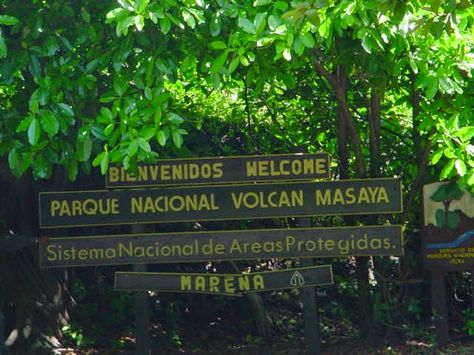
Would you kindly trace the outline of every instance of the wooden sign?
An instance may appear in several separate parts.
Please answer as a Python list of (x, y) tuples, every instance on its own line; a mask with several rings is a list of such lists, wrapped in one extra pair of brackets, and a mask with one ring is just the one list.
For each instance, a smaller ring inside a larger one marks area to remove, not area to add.
[(235, 260), (266, 259), (277, 257), (284, 258), (311, 258), (383, 255), (401, 255), (403, 249), (402, 230), (400, 225), (372, 226), (316, 228), (249, 230), (150, 234), (51, 238), (47, 245), (40, 245), (40, 266), (44, 268), (53, 267), (67, 267), (148, 263), (172, 263)]
[(162, 273), (115, 272), (115, 290), (126, 291), (138, 291), (151, 290), (163, 292), (180, 292), (235, 295), (241, 293), (266, 291), (291, 288), (309, 287), (333, 284), (333, 277), (331, 265), (313, 266), (312, 267), (273, 271), (242, 274), (228, 274)]
[(39, 198), (40, 210), (40, 227), (60, 227), (167, 222), (214, 220), (300, 216), (359, 214), (402, 212), (401, 185), (399, 179), (365, 179), (361, 180), (327, 181), (323, 182), (272, 183), (233, 185), (181, 187), (146, 189), (57, 192), (41, 192)]
[(433, 183), (423, 187), (424, 224), (422, 231), (422, 245), (424, 264), (425, 268), (430, 270), (451, 271), (470, 271), (474, 269), (474, 196), (468, 192), (462, 190), (454, 183)]
[(160, 160), (153, 164), (140, 164), (137, 168), (136, 176), (129, 175), (122, 166), (110, 166), (106, 176), (106, 188), (165, 186), (178, 185), (228, 183), (262, 181), (293, 180), (326, 179), (330, 177), (329, 155), (325, 153), (316, 153), (314, 154), (291, 154), (221, 157), (207, 158), (172, 159)]

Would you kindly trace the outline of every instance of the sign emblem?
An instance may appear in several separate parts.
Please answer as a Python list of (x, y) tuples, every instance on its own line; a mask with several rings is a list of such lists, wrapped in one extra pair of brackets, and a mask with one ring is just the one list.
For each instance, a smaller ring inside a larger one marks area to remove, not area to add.
[(294, 287), (296, 287), (304, 285), (306, 282), (304, 278), (300, 272), (299, 271), (295, 271), (290, 280), (290, 285)]

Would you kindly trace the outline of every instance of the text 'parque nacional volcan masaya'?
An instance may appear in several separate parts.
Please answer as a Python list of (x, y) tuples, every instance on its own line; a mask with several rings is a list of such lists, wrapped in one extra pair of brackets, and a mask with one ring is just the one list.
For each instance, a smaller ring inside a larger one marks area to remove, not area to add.
[(383, 226), (364, 226), (313, 228), (253, 230), (164, 233), (75, 237), (50, 238), (48, 245), (40, 245), (40, 267), (71, 267), (101, 265), (113, 265), (147, 263), (204, 262), (212, 260), (239, 260), (279, 258), (310, 258), (381, 255), (401, 255), (403, 243), (401, 225), (385, 225)]
[(130, 291), (143, 291), (152, 290), (164, 292), (184, 292), (218, 294), (233, 295), (240, 293), (265, 291), (299, 287), (297, 288), (333, 284), (333, 277), (331, 265), (320, 265), (311, 267), (272, 271), (241, 274), (206, 274), (188, 273), (116, 272), (114, 286), (115, 290)]
[(326, 179), (330, 176), (329, 157), (328, 153), (317, 153), (313, 154), (290, 154), (255, 156), (243, 156), (204, 158), (172, 159), (160, 160), (153, 164), (139, 164), (135, 175), (128, 174), (122, 166), (110, 166), (106, 176), (106, 188), (123, 187), (167, 186), (176, 185), (201, 184), (209, 184), (239, 182), (316, 179)]
[(400, 212), (402, 208), (401, 193), (401, 185), (399, 179), (366, 179), (362, 180), (327, 181), (323, 182), (271, 183), (236, 185), (206, 186), (126, 190), (57, 192), (40, 193), (40, 227), (57, 227), (120, 224), (236, 219), (298, 216)]

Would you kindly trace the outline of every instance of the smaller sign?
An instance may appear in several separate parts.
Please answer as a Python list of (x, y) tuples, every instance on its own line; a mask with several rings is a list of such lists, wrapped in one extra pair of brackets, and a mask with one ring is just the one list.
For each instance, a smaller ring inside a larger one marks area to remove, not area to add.
[(114, 165), (109, 167), (106, 177), (106, 188), (165, 186), (201, 184), (232, 183), (261, 181), (326, 179), (330, 177), (329, 155), (325, 153), (315, 153), (313, 154), (290, 154), (220, 157), (176, 159), (160, 160), (153, 164), (139, 164), (137, 168), (137, 174), (133, 176), (127, 173), (123, 167)]
[(474, 269), (474, 195), (460, 189), (457, 184), (440, 182), (426, 185), (423, 188), (424, 224), (421, 232), (424, 267), (429, 270), (450, 271), (466, 271)]
[(266, 291), (291, 288), (296, 288), (317, 286), (333, 284), (333, 277), (331, 265), (321, 265), (312, 267), (264, 272), (237, 274), (219, 274), (175, 273), (129, 272), (115, 272), (115, 290), (126, 291), (148, 291), (198, 293), (232, 295), (241, 293)]

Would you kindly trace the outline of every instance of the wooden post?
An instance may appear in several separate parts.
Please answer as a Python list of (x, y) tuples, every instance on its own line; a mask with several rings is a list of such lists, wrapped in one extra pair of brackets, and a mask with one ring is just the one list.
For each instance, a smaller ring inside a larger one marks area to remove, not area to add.
[(433, 322), (434, 323), (437, 337), (437, 345), (440, 349), (446, 346), (449, 338), (446, 298), (445, 277), (446, 272), (438, 271), (430, 271), (430, 289), (431, 303)]
[[(307, 346), (307, 354), (312, 355), (320, 355), (320, 336), (319, 317), (317, 311), (316, 296), (314, 287), (306, 287), (301, 289), (301, 298), (303, 306), (304, 326), (305, 341)], [(311, 218), (298, 218), (298, 225), (301, 227), (311, 227)], [(314, 266), (314, 259), (302, 259), (302, 267)]]
[[(135, 327), (135, 338), (136, 336), (135, 351), (135, 355), (150, 355), (151, 353), (150, 330), (149, 332), (150, 314), (148, 294), (147, 290), (142, 292), (134, 292), (134, 305)], [(133, 271), (140, 272), (146, 272), (147, 268), (145, 264), (133, 264)], [(141, 225), (132, 225), (132, 234), (139, 234), (144, 232), (144, 227)]]
[(471, 278), (471, 307), (473, 311), (474, 309), (474, 270), (470, 272)]

